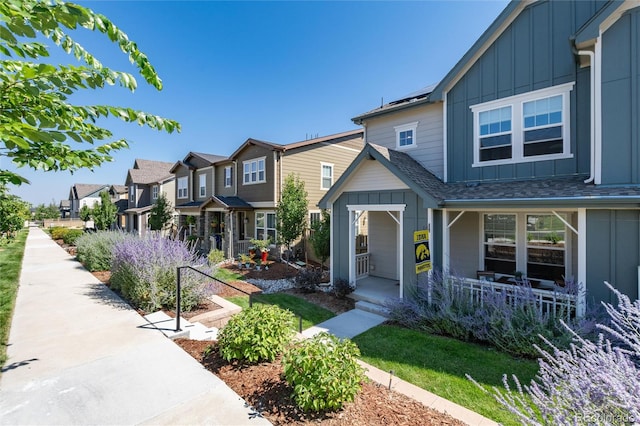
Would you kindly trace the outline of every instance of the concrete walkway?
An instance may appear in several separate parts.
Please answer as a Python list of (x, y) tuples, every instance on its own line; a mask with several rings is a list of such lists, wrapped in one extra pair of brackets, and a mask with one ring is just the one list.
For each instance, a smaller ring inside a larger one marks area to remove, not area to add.
[(0, 424), (119, 424), (174, 424), (269, 425), (267, 420), (252, 415), (252, 411), (237, 394), (159, 331), (149, 327), (145, 320), (109, 290), (38, 228), (31, 228), (27, 241), (20, 282), (8, 345), (8, 359), (0, 378)]
[(302, 334), (305, 337), (311, 337), (321, 332), (328, 332), (340, 338), (351, 338), (368, 330), (388, 320), (383, 316), (357, 309), (351, 310), (336, 316), (328, 320), (311, 327), (303, 331)]

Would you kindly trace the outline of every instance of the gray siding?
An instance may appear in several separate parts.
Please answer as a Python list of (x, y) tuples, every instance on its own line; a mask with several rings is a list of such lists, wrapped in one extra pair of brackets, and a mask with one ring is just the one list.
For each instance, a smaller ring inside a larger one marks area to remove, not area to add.
[[(235, 166), (231, 163), (227, 164), (217, 165), (215, 169), (215, 189), (214, 194), (216, 195), (231, 196), (235, 195), (235, 188), (237, 176)], [(232, 178), (231, 187), (225, 187), (225, 168), (230, 166), (232, 169)]]
[[(590, 157), (589, 136), (589, 70), (577, 68), (568, 38), (587, 21), (601, 4), (593, 1), (566, 2), (562, 1), (539, 1), (528, 7), (521, 13), (451, 89), (447, 95), (447, 153), (448, 180), (452, 182), (511, 179), (579, 174), (588, 174)], [(487, 166), (473, 168), (473, 115), (469, 107), (473, 105), (574, 81), (575, 86), (571, 93), (570, 119), (571, 131), (571, 151), (573, 158), (514, 164)]]
[(404, 151), (410, 155), (424, 167), (442, 179), (444, 175), (443, 132), (443, 110), (441, 104), (431, 104), (423, 105), (371, 118), (366, 121), (367, 137), (367, 142), (383, 146), (392, 149), (396, 150), (396, 133), (394, 127), (418, 121), (416, 133), (416, 147)]
[(640, 33), (640, 6), (627, 12), (603, 34), (602, 67), (602, 184), (611, 184), (640, 183)]
[[(427, 222), (427, 212), (423, 207), (423, 200), (410, 190), (403, 191), (353, 192), (345, 192), (337, 199), (333, 206), (334, 237), (332, 242), (334, 274), (335, 278), (348, 278), (349, 274), (348, 254), (349, 240), (349, 229), (347, 204), (406, 204), (404, 215), (404, 227), (401, 238), (405, 255), (402, 264), (404, 279), (404, 290), (405, 294), (417, 286), (417, 276), (415, 272), (415, 267), (413, 239), (413, 231), (425, 229)], [(389, 245), (395, 244), (390, 240)], [(369, 244), (374, 244), (371, 239)]]
[(602, 282), (607, 281), (634, 300), (640, 297), (638, 293), (638, 267), (640, 263), (640, 213), (636, 210), (588, 210), (587, 215), (587, 300), (598, 303), (602, 301), (617, 304), (617, 300)]
[[(235, 157), (237, 167), (235, 176), (238, 186), (238, 196), (248, 202), (274, 202), (275, 198), (274, 193), (274, 171), (273, 150), (262, 147), (263, 146), (249, 145)], [(264, 183), (253, 184), (243, 185), (243, 161), (253, 160), (261, 157), (265, 157), (265, 170), (266, 174)]]
[(387, 212), (372, 212), (369, 212), (369, 239), (370, 265), (372, 268), (369, 275), (390, 279), (399, 279), (399, 269), (396, 261), (398, 250), (395, 243), (397, 239), (397, 223), (391, 218)]
[[(466, 212), (460, 218), (450, 229), (450, 251), (451, 255), (450, 264), (450, 272), (455, 276), (475, 278), (479, 263), (480, 253), (479, 212)], [(459, 211), (451, 211), (449, 217), (451, 222), (459, 213)]]
[[(211, 167), (204, 170), (196, 170), (194, 174), (194, 199), (202, 201), (207, 199), (213, 195), (212, 192), (213, 183), (212, 180), (212, 171)], [(200, 178), (201, 174), (205, 176), (205, 195), (203, 196), (200, 195)]]

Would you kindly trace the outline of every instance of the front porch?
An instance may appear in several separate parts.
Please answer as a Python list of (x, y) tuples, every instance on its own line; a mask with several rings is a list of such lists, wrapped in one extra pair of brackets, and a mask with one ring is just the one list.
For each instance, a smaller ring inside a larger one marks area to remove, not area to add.
[(384, 307), (389, 299), (396, 299), (400, 298), (399, 280), (390, 279), (373, 276), (366, 276), (356, 281), (356, 288), (351, 294), (347, 295), (356, 302), (361, 301)]

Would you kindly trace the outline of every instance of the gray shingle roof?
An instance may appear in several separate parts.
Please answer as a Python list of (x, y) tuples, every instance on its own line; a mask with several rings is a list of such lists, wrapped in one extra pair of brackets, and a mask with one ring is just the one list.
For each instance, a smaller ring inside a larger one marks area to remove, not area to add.
[(368, 118), (388, 113), (389, 112), (403, 109), (417, 105), (419, 105), (430, 102), (429, 95), (436, 86), (435, 84), (432, 84), (404, 96), (399, 99), (390, 102), (379, 107), (359, 115), (351, 119), (357, 124), (362, 124), (362, 121)]
[(213, 163), (227, 159), (227, 158), (228, 157), (219, 155), (203, 153), (195, 152), (191, 152), (191, 154), (195, 155), (211, 163)]
[(73, 194), (78, 198), (76, 199), (81, 199), (86, 197), (94, 193), (103, 190), (101, 189), (108, 190), (111, 185), (101, 184), (81, 184), (75, 183), (72, 189)]
[(159, 182), (168, 178), (172, 177), (171, 170), (175, 163), (156, 161), (150, 160), (136, 159), (135, 161), (134, 168), (128, 170), (128, 180), (135, 184), (149, 184)]
[(251, 205), (239, 197), (235, 196), (226, 196), (216, 195), (213, 199), (218, 201), (228, 208), (235, 209), (254, 209)]

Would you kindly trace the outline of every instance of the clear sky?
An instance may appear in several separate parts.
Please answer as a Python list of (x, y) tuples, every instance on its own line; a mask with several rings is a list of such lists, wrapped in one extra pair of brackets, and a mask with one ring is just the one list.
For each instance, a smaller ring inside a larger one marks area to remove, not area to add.
[[(249, 137), (284, 144), (358, 128), (350, 118), (441, 80), (506, 6), (507, 0), (477, 0), (473, 1), (240, 2), (194, 1), (88, 1), (79, 3), (107, 16), (127, 34), (149, 58), (163, 80), (164, 89), (159, 92), (149, 86), (135, 73), (139, 87), (133, 94), (118, 86), (85, 91), (73, 96), (73, 103), (126, 106), (178, 120), (182, 126), (182, 133), (167, 134), (110, 119), (100, 123), (114, 132), (115, 137), (124, 137), (131, 141), (131, 149), (115, 152), (114, 161), (91, 171), (46, 173), (24, 168), (16, 170), (31, 181), (31, 185), (11, 187), (10, 191), (35, 205), (68, 198), (69, 188), (75, 183), (123, 184), (135, 158), (174, 162), (183, 159), (190, 150), (228, 156)], [(81, 29), (72, 36), (111, 69), (136, 73), (124, 54), (106, 38)], [(73, 58), (61, 54), (51, 57), (57, 63), (73, 63)], [(6, 158), (0, 158), (0, 167), (13, 169)]]

